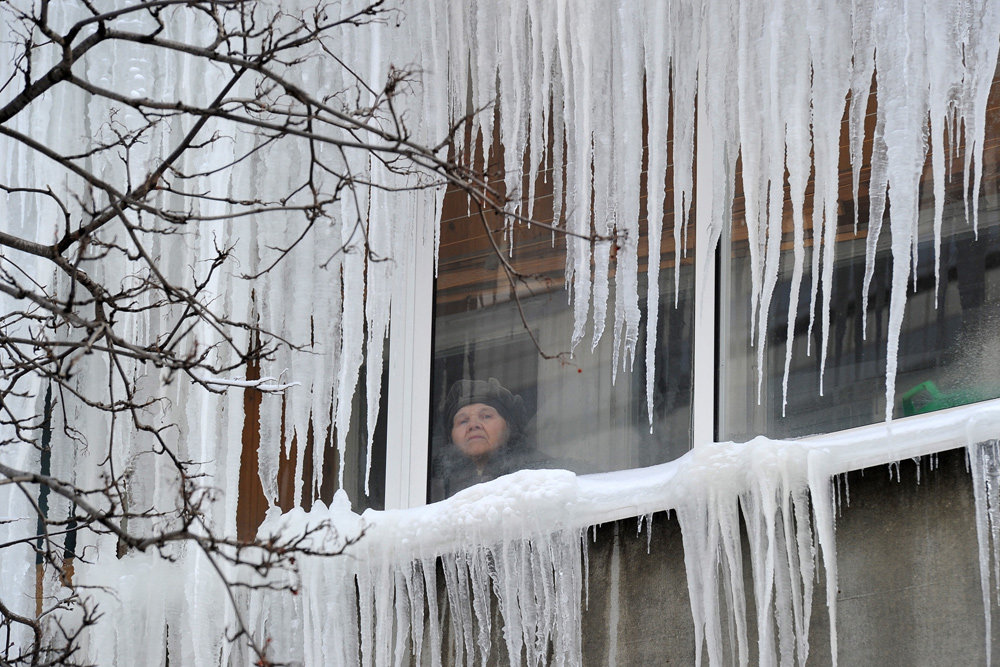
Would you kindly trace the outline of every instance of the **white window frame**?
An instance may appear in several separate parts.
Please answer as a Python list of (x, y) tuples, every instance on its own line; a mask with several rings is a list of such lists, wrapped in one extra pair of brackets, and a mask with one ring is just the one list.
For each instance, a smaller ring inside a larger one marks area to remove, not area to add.
[[(693, 355), (692, 382), (692, 447), (715, 442), (716, 388), (716, 299), (716, 267), (717, 251), (706, 242), (710, 237), (713, 217), (717, 217), (714, 212), (713, 194), (715, 177), (712, 160), (696, 160), (696, 181), (698, 185), (695, 195), (695, 288), (694, 321), (692, 336)], [(709, 121), (702, 105), (697, 106), (697, 127), (695, 155), (712, 155), (713, 138)]]
[(415, 216), (415, 223), (425, 225), (415, 231), (415, 242), (395, 259), (397, 276), (392, 297), (389, 350), (388, 396), (385, 486), (385, 509), (402, 509), (426, 505), (429, 444), (429, 418), (434, 290), (434, 225), (440, 224), (440, 220), (420, 220), (430, 216)]
[[(390, 338), (385, 491), (385, 509), (404, 509), (426, 505), (429, 452), (431, 370), (433, 341), (434, 268), (436, 264), (433, 245), (434, 229), (417, 229), (417, 242), (396, 260), (398, 275), (403, 277), (396, 282), (393, 298)], [(695, 306), (693, 342), (692, 446), (715, 441), (716, 375), (716, 311), (715, 300), (716, 252), (699, 249), (709, 235), (713, 216), (712, 199), (714, 176), (710, 160), (697, 161), (697, 191), (694, 223), (699, 244), (695, 257)], [(712, 139), (704, 113), (699, 109), (696, 154), (711, 155)], [(439, 219), (424, 224), (441, 224)]]

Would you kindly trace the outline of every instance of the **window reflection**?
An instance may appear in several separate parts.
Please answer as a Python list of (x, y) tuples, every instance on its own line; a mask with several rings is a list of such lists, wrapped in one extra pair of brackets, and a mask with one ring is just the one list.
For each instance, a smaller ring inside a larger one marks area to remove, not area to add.
[[(878, 244), (865, 324), (861, 302), (868, 231), (867, 164), (862, 170), (857, 232), (846, 143), (842, 148), (836, 256), (831, 293), (831, 326), (823, 396), (819, 396), (821, 330), (818, 304), (811, 339), (808, 335), (812, 242), (807, 209), (805, 273), (799, 295), (785, 413), (782, 417), (782, 381), (787, 343), (787, 316), (792, 272), (791, 215), (787, 198), (781, 267), (768, 322), (762, 393), (757, 395), (757, 351), (750, 342), (750, 260), (739, 189), (735, 203), (728, 279), (723, 278), (721, 300), (726, 320), (721, 327), (724, 362), (720, 395), (719, 438), (742, 440), (761, 434), (782, 438), (832, 431), (881, 421), (885, 414), (885, 382), (891, 269), (888, 210)], [(899, 346), (894, 417), (902, 417), (1000, 396), (1000, 337), (996, 336), (1000, 301), (1000, 91), (995, 83), (989, 106), (982, 170), (978, 240), (967, 217), (964, 199), (964, 152), (961, 146), (950, 161), (941, 244), (940, 285), (934, 286), (933, 177), (929, 161), (922, 178), (915, 278), (911, 278)], [(869, 115), (868, 140), (872, 135), (874, 117)]]
[[(660, 263), (659, 301), (652, 433), (646, 407), (645, 340), (640, 340), (634, 369), (620, 369), (612, 385), (613, 339), (610, 329), (592, 352), (587, 337), (572, 356), (567, 353), (574, 322), (564, 286), (565, 238), (540, 226), (519, 225), (508, 235), (501, 217), (469, 211), (468, 199), (453, 191), (445, 197), (436, 295), (432, 387), (432, 426), (429, 498), (436, 501), (472, 484), (523, 468), (559, 468), (585, 473), (640, 467), (673, 459), (690, 449), (691, 376), (694, 279), (693, 263), (694, 231), (688, 234), (689, 251), (680, 268), (678, 286), (674, 283), (673, 215), (665, 210), (663, 244), (657, 256)], [(515, 418), (519, 439), (480, 458), (464, 455), (454, 433), (455, 404), (474, 405), (449, 398), (463, 386), (475, 394), (491, 385), (518, 397), (524, 411)], [(552, 222), (552, 173), (542, 173), (537, 183), (533, 219)], [(640, 301), (645, 308), (645, 272), (648, 260), (645, 212), (640, 219)], [(521, 277), (511, 282), (494, 248), (494, 242)], [(666, 202), (673, 202), (673, 191), (666, 192)]]

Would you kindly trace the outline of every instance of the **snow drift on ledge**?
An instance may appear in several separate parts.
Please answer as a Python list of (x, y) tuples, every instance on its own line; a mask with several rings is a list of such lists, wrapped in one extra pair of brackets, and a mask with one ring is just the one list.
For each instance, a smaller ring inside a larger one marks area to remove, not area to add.
[[(672, 509), (680, 521), (699, 664), (705, 650), (710, 664), (723, 664), (730, 621), (734, 623), (740, 664), (804, 664), (809, 653), (808, 638), (817, 555), (821, 554), (830, 613), (831, 653), (836, 656), (836, 563), (834, 474), (968, 445), (974, 483), (986, 622), (989, 628), (989, 567), (1000, 564), (999, 544), (989, 534), (1000, 526), (997, 445), (1000, 428), (1000, 400), (986, 404), (953, 409), (918, 421), (906, 420), (837, 435), (800, 441), (753, 440), (747, 443), (720, 443), (699, 447), (677, 461), (646, 469), (582, 476), (559, 470), (523, 471), (467, 489), (446, 500), (423, 508), (355, 514), (342, 491), (329, 508), (317, 503), (311, 511), (272, 512), (259, 530), (262, 537), (303, 534), (310, 528), (323, 527), (311, 538), (328, 546), (364, 533), (342, 558), (304, 558), (292, 580), (297, 590), (258, 595), (244, 603), (253, 629), (271, 639), (275, 656), (305, 664), (393, 664), (487, 664), (499, 658), (495, 637), (502, 637), (505, 653), (529, 664), (581, 664), (581, 615), (587, 593), (587, 528), (605, 522)], [(199, 572), (197, 555), (166, 566), (154, 555), (135, 554), (80, 569), (89, 582), (110, 584), (113, 594), (102, 594), (102, 609), (113, 617), (130, 616), (130, 627), (124, 631), (115, 623), (99, 624), (90, 640), (91, 657), (99, 661), (112, 646), (119, 664), (159, 664), (168, 626), (184, 638), (169, 644), (186, 665), (238, 657), (239, 647), (224, 642), (218, 633), (226, 615), (217, 606), (222, 594), (213, 573)], [(746, 522), (760, 643), (755, 650), (748, 641), (741, 545), (740, 513)], [(135, 636), (135, 623), (152, 631), (159, 640)], [(727, 608), (717, 594), (721, 587), (734, 604)], [(154, 580), (147, 575), (152, 567), (164, 575)]]

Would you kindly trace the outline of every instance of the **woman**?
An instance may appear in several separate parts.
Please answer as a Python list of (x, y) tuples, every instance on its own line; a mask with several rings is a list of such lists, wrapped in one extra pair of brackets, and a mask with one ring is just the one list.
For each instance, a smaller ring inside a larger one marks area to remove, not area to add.
[(446, 398), (441, 415), (442, 432), (449, 441), (432, 459), (432, 500), (440, 500), (474, 484), (490, 480), (521, 469), (548, 467), (549, 459), (527, 444), (525, 429), (527, 422), (527, 412), (520, 396), (511, 393), (494, 378), (488, 380), (460, 380), (452, 386)]

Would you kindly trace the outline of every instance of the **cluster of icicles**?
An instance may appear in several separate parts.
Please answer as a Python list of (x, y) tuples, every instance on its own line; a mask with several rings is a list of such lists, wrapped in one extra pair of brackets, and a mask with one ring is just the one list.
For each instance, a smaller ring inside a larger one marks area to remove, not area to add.
[[(696, 280), (705, 278), (724, 228), (729, 224), (738, 156), (741, 160), (752, 277), (751, 300), (760, 373), (771, 300), (779, 275), (785, 185), (791, 198), (794, 253), (788, 341), (791, 337), (804, 270), (806, 190), (812, 177), (812, 305), (822, 295), (820, 365), (825, 367), (836, 239), (841, 122), (847, 112), (855, 200), (858, 194), (869, 92), (877, 90), (877, 118), (871, 155), (870, 218), (864, 287), (864, 313), (884, 214), (888, 206), (893, 264), (888, 342), (886, 419), (892, 419), (897, 352), (908, 281), (916, 259), (919, 185), (928, 151), (932, 157), (934, 188), (935, 272), (937, 276), (946, 175), (946, 146), (964, 136), (965, 188), (972, 225), (976, 226), (987, 99), (1000, 49), (1000, 8), (986, 0), (934, 0), (917, 4), (878, 0), (800, 2), (775, 0), (625, 3), (523, 0), (498, 6), (480, 2), (449, 21), (451, 54), (471, 54), (472, 103), (480, 109), (497, 95), (508, 192), (520, 193), (521, 165), (527, 162), (529, 187), (547, 157), (553, 167), (555, 217), (564, 216), (566, 229), (581, 235), (617, 235), (613, 330), (615, 353), (633, 361), (640, 329), (637, 265), (643, 139), (649, 147), (646, 211), (662, 211), (668, 162), (673, 168), (674, 248), (684, 250), (693, 196), (696, 115), (698, 132), (697, 159), (709, 177), (698, 195)], [(569, 238), (566, 273), (575, 309), (574, 345), (583, 339), (589, 316), (592, 320), (594, 345), (604, 332), (608, 311), (611, 244)], [(646, 331), (656, 331), (659, 262), (649, 261)], [(646, 336), (647, 383), (653, 382), (655, 336)], [(661, 245), (662, 222), (650, 215), (649, 247)], [(492, 116), (483, 113), (476, 119), (482, 137), (493, 137)], [(463, 100), (465, 69), (452, 83), (452, 99)], [(531, 216), (534, 192), (528, 189), (526, 214)], [(792, 349), (786, 346), (785, 389)]]
[[(991, 571), (1000, 567), (1000, 401), (935, 415), (919, 424), (899, 422), (860, 434), (828, 436), (808, 441), (777, 441), (759, 438), (746, 443), (717, 443), (695, 449), (677, 461), (642, 470), (578, 477), (566, 471), (524, 471), (468, 489), (442, 502), (420, 508), (355, 514), (342, 491), (328, 508), (318, 503), (310, 511), (272, 512), (260, 530), (263, 536), (301, 535), (317, 527), (307, 546), (328, 549), (364, 532), (342, 557), (302, 557), (297, 572), (277, 581), (290, 588), (241, 597), (239, 610), (251, 630), (268, 644), (270, 658), (304, 665), (616, 664), (614, 619), (605, 626), (607, 655), (582, 655), (584, 618), (591, 600), (588, 553), (589, 527), (603, 521), (637, 516), (652, 531), (651, 514), (668, 508), (675, 511), (682, 531), (684, 558), (695, 638), (695, 664), (806, 664), (816, 576), (821, 562), (830, 621), (831, 654), (836, 665), (838, 577), (835, 526), (838, 505), (849, 502), (831, 479), (843, 472), (966, 445), (972, 469), (986, 628), (990, 626)], [(186, 664), (245, 664), (252, 660), (243, 645), (226, 641), (220, 630), (236, 626), (235, 609), (218, 604), (225, 592), (197, 553), (166, 566), (156, 555), (134, 553), (78, 571), (89, 582), (108, 586), (95, 594), (109, 618), (129, 617), (129, 624), (99, 623), (88, 636), (88, 649), (95, 662), (113, 653), (119, 664), (161, 664), (165, 649)], [(609, 619), (615, 615), (614, 584), (607, 589)], [(743, 558), (749, 553), (751, 582), (744, 581)], [(984, 651), (990, 664), (991, 637), (987, 631)], [(741, 542), (741, 521), (746, 525), (747, 544)], [(152, 567), (163, 576), (147, 576)]]
[[(531, 217), (535, 176), (545, 166), (552, 166), (557, 219), (575, 234), (617, 235), (616, 244), (568, 239), (567, 275), (575, 310), (574, 345), (584, 338), (589, 320), (594, 341), (603, 335), (611, 301), (615, 347), (631, 362), (640, 338), (638, 234), (644, 142), (648, 145), (648, 183), (662, 184), (672, 163), (676, 248), (690, 223), (696, 225), (698, 275), (703, 276), (729, 218), (737, 158), (741, 157), (759, 355), (778, 272), (783, 187), (790, 188), (794, 226), (794, 291), (799, 289), (804, 269), (805, 184), (813, 178), (812, 229), (823, 251), (812, 253), (813, 299), (823, 296), (821, 354), (825, 355), (836, 226), (838, 147), (846, 107), (855, 185), (861, 168), (865, 105), (874, 80), (878, 99), (872, 165), (869, 278), (883, 213), (890, 200), (893, 270), (886, 403), (892, 409), (896, 351), (916, 235), (918, 182), (929, 151), (934, 171), (936, 230), (942, 217), (946, 136), (964, 136), (966, 189), (975, 225), (987, 97), (997, 60), (1000, 4), (986, 0), (931, 0), (914, 6), (886, 0), (623, 2), (435, 0), (406, 4), (396, 23), (346, 28), (338, 43), (355, 71), (374, 82), (385, 80), (391, 66), (413, 65), (421, 83), (396, 101), (414, 138), (434, 145), (466, 111), (496, 105), (512, 212)], [(303, 566), (303, 596), (272, 606), (249, 600), (260, 629), (281, 627), (308, 659), (340, 645), (378, 663), (410, 636), (437, 656), (445, 635), (462, 657), (486, 650), (491, 636), (488, 596), (498, 595), (506, 651), (540, 663), (550, 650), (567, 663), (579, 660), (580, 532), (599, 519), (590, 506), (557, 499), (547, 526), (528, 530), (515, 521), (510, 534), (441, 539), (445, 521), (422, 529), (407, 517), (385, 540), (366, 535), (365, 573), (347, 565)], [(342, 456), (362, 363), (367, 365), (368, 432), (377, 414), (381, 362), (393, 288), (407, 262), (367, 262), (354, 223), (362, 210), (372, 252), (387, 258), (412, 245), (416, 234), (435, 234), (443, 196), (440, 188), (394, 191), (418, 182), (386, 171), (363, 150), (326, 156), (357, 177), (391, 186), (387, 190), (363, 188), (284, 262), (252, 285), (233, 272), (217, 274), (209, 285), (221, 309), (303, 345), (319, 330), (306, 355), (282, 350), (261, 372), (300, 385), (262, 404), (260, 476), (268, 502), (276, 502), (279, 450), (313, 420), (317, 434), (335, 426)], [(807, 627), (813, 543), (804, 491), (811, 489), (817, 518), (827, 494), (784, 449), (772, 463), (793, 477), (769, 476), (756, 466), (764, 449), (750, 448), (750, 476), (743, 485), (689, 484), (698, 475), (687, 465), (659, 470), (658, 497), (637, 514), (675, 507), (684, 529), (685, 546), (708, 571), (689, 568), (693, 612), (714, 663), (720, 625), (713, 581), (717, 553), (734, 588), (736, 498), (750, 520), (752, 549), (788, 567), (754, 566), (754, 577), (789, 576), (790, 599), (762, 598), (758, 615), (775, 605), (779, 629)], [(191, 665), (227, 652), (223, 634), (232, 612), (219, 613), (220, 585), (197, 554), (180, 555), (175, 563), (115, 560), (115, 540), (94, 537), (77, 547), (101, 555), (95, 567), (79, 567), (80, 582), (106, 583), (119, 594), (104, 607), (132, 617), (141, 608), (147, 635), (104, 620), (88, 646), (95, 660), (146, 665), (156, 642), (140, 645), (135, 635), (160, 637)], [(165, 397), (157, 422), (181, 424), (167, 435), (179, 456), (199, 461), (223, 497), (214, 508), (217, 529), (234, 533), (243, 417), (240, 392), (210, 395), (179, 379), (157, 378), (136, 362), (126, 370), (148, 394)], [(109, 421), (70, 399), (54, 416), (52, 473), (99, 486), (98, 463), (111, 456), (117, 470), (137, 469), (130, 491), (135, 506), (158, 506), (175, 496), (165, 472), (136, 459), (145, 446), (126, 420)], [(281, 215), (248, 224), (223, 222), (224, 205), (204, 203), (201, 213), (221, 220), (149, 242), (165, 274), (180, 284), (192, 285), (218, 246), (231, 246), (243, 274), (262, 270), (303, 230)], [(222, 88), (222, 72), (140, 47), (120, 47), (89, 56), (77, 73), (108, 87), (167, 100)], [(43, 97), (11, 126), (60, 150), (83, 152), (81, 141), (107, 132), (108, 105), (75, 91)], [(203, 190), (239, 198), (276, 196), (301, 181), (304, 146), (273, 145), (229, 173), (204, 177)], [(0, 197), (0, 217), (13, 233), (48, 244), (58, 231), (59, 213), (43, 202)], [(12, 182), (86, 189), (37, 155), (6, 139), (0, 146)], [(319, 95), (355, 87), (350, 74), (320, 58), (307, 58), (285, 74)], [(232, 137), (230, 153), (217, 146), (180, 166), (189, 173), (207, 172), (251, 148), (257, 139), (214, 121), (208, 129)], [(449, 633), (421, 610), (436, 593), (433, 560), (440, 555), (456, 627)], [(0, 581), (22, 583), (17, 612), (30, 613), (34, 592), (33, 559), (3, 559)], [(165, 28), (172, 38), (197, 42), (211, 37), (212, 26), (180, 12)], [(97, 355), (81, 364), (74, 381), (87, 393), (107, 386), (107, 368)], [(123, 259), (101, 264), (98, 277), (112, 283), (143, 274), (141, 262)], [(692, 223), (696, 116), (699, 160), (713, 176)], [(173, 142), (167, 129), (129, 155), (137, 171)], [(69, 289), (31, 257), (16, 257), (20, 270), (54, 291)], [(0, 488), (0, 517), (33, 516), (27, 499)], [(30, 446), (4, 445), (3, 459), (22, 469), (40, 466)], [(128, 323), (140, 345), (166, 325), (139, 312)], [(647, 329), (655, 332), (659, 262), (649, 262)], [(44, 392), (40, 384), (6, 407), (22, 414), (38, 414)], [(0, 543), (32, 535), (34, 523), (0, 524)], [(67, 25), (82, 16), (80, 7), (60, 2), (49, 13)], [(473, 118), (480, 139), (494, 137), (494, 115), (486, 111)], [(125, 167), (111, 163), (94, 167), (107, 182), (125, 183)], [(91, 444), (82, 450), (64, 436), (63, 418)], [(664, 189), (649, 187), (647, 211), (664, 209)], [(824, 550), (832, 543), (832, 520), (825, 516), (817, 533)], [(996, 527), (996, 486), (984, 485), (990, 520)], [(774, 650), (804, 658), (807, 646), (783, 641)], [(220, 340), (207, 326), (191, 338), (204, 347)], [(703, 466), (709, 479), (725, 478), (723, 464)], [(675, 503), (672, 489), (688, 489), (695, 502)], [(690, 456), (734, 456), (719, 445)], [(315, 447), (313, 471), (322, 472), (323, 447)], [(661, 243), (661, 226), (648, 229), (650, 245)], [(11, 62), (13, 44), (2, 43), (0, 61)], [(52, 501), (54, 519), (71, 509)], [(584, 483), (555, 475), (557, 486)], [(19, 305), (3, 295), (4, 313)], [(360, 606), (361, 627), (348, 624)], [(345, 584), (341, 567), (360, 583)], [(136, 122), (122, 110), (118, 123)]]
[[(179, 191), (210, 195), (188, 198), (157, 190), (152, 205), (199, 218), (197, 224), (174, 225), (131, 211), (135, 224), (164, 230), (140, 236), (164, 279), (191, 292), (202, 282), (205, 308), (226, 321), (255, 323), (298, 349), (280, 346), (260, 370), (266, 395), (260, 408), (259, 478), (269, 504), (277, 503), (279, 459), (298, 437), (295, 480), (301, 480), (309, 421), (318, 433), (336, 432), (342, 460), (352, 417), (352, 397), (359, 391), (374, 408), (359, 429), (373, 431), (381, 388), (383, 350), (397, 265), (397, 249), (412, 249), (420, 233), (430, 238), (439, 219), (443, 189), (426, 189), (427, 174), (392, 172), (369, 150), (300, 141), (291, 136), (278, 140), (212, 117), (181, 159), (167, 177)], [(41, 471), (85, 489), (104, 488), (108, 469), (128, 476), (128, 510), (178, 507), (177, 471), (165, 456), (150, 455), (151, 441), (126, 418), (95, 410), (73, 396), (75, 391), (97, 403), (122, 400), (122, 387), (106, 354), (78, 355), (67, 392), (54, 392), (58, 407), (51, 411), (51, 465), (44, 465), (34, 444), (18, 441), (18, 434), (6, 418), (0, 438), (1, 461), (18, 470)], [(278, 74), (319, 98), (365, 107), (376, 102), (359, 81), (385, 82), (393, 64), (426, 63), (420, 94), (400, 95), (394, 107), (405, 119), (411, 140), (429, 145), (448, 133), (446, 65), (437, 12), (414, 11), (402, 24), (346, 25), (328, 35), (352, 68), (339, 67), (312, 42), (286, 56), (301, 58)], [(244, 415), (242, 387), (252, 384), (237, 371), (226, 377), (200, 377), (218, 391), (206, 391), (180, 374), (167, 374), (128, 356), (118, 359), (120, 375), (134, 383), (137, 403), (152, 399), (139, 418), (157, 429), (177, 459), (198, 462), (206, 493), (214, 496), (206, 519), (216, 533), (235, 536)], [(233, 72), (180, 51), (124, 42), (97, 46), (72, 68), (74, 76), (128, 97), (206, 107), (228, 84)], [(106, 207), (108, 195), (24, 144), (0, 136), (3, 184), (58, 192), (70, 210), (70, 223), (50, 199), (30, 192), (0, 193), (0, 224), (5, 232), (46, 246), (61, 236), (64, 224), (82, 224), (84, 206)], [(92, 149), (143, 129), (146, 121), (135, 110), (62, 83), (3, 124), (60, 154), (86, 156)], [(162, 123), (122, 150), (104, 151), (78, 161), (100, 179), (123, 192), (175, 148), (191, 127), (191, 118)], [(193, 592), (181, 605), (190, 621), (223, 637), (226, 628), (216, 611), (222, 596), (203, 562), (194, 557), (157, 565), (177, 590)], [(185, 306), (143, 291), (116, 318), (124, 339), (146, 347), (173, 330)], [(133, 289), (157, 279), (114, 222), (102, 232), (102, 241), (129, 249), (83, 263), (93, 278), (113, 291)], [(0, 555), (3, 602), (19, 615), (35, 615), (34, 539)], [(249, 331), (237, 326), (227, 328), (234, 345), (227, 345), (220, 329), (202, 320), (186, 337), (178, 355), (194, 358), (211, 349), (208, 365), (225, 368), (236, 364), (235, 350), (250, 347)], [(46, 260), (3, 248), (3, 278), (65, 298), (74, 286)], [(211, 45), (218, 28), (205, 8), (181, 4), (163, 10), (161, 39), (180, 44)], [(0, 486), (0, 545), (30, 539), (36, 531), (34, 500), (9, 484)], [(307, 181), (328, 198), (340, 183), (332, 174), (350, 174), (357, 186), (313, 223), (304, 243), (295, 243), (310, 222), (294, 209), (310, 203)], [(21, 63), (18, 12), (42, 11), (35, 2), (17, 0), (0, 6), (0, 22), (11, 27), (11, 38), (0, 41), (0, 64)], [(3, 405), (13, 416), (45, 415), (46, 383), (29, 375)], [(276, 12), (314, 14), (316, 3), (265, 3), (219, 9), (220, 21), (238, 20), (238, 11), (254, 11), (259, 25), (270, 25)], [(100, 554), (98, 569), (79, 576), (82, 583), (103, 582), (101, 567), (116, 554), (116, 539), (81, 531), (76, 553)], [(50, 27), (60, 33), (92, 14), (87, 2), (62, 2), (45, 5)], [(4, 335), (31, 340), (33, 322), (6, 317), (27, 306), (5, 293), (0, 296)], [(31, 69), (36, 77), (61, 59), (61, 47), (36, 34)], [(153, 33), (158, 25), (148, 11), (118, 15), (112, 27), (126, 32)], [(229, 91), (232, 109), (262, 93), (248, 74)], [(322, 483), (324, 447), (315, 447), (314, 479), (293, 489), (295, 503)], [(47, 517), (56, 522), (75, 510), (68, 500), (48, 497)], [(332, 139), (383, 145), (378, 138), (326, 127)], [(259, 202), (270, 202), (276, 211), (228, 217)], [(334, 6), (348, 17), (371, 3), (350, 0)], [(17, 79), (0, 91), (0, 109), (21, 89)], [(61, 591), (61, 581), (50, 575), (43, 580), (44, 596)], [(210, 268), (220, 249), (229, 249), (229, 260), (210, 276)], [(114, 642), (96, 645), (102, 664), (116, 651)], [(139, 534), (156, 527), (135, 519), (128, 527)], [(329, 169), (310, 172), (310, 152)], [(105, 8), (110, 12), (136, 3), (118, 0)], [(367, 387), (358, 388), (363, 363), (367, 363)], [(133, 586), (125, 580), (107, 583), (117, 588)], [(152, 583), (135, 581), (135, 591)], [(294, 249), (279, 263), (283, 248)], [(278, 31), (290, 22), (273, 21)]]

